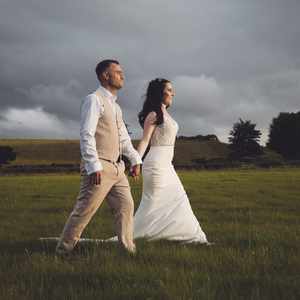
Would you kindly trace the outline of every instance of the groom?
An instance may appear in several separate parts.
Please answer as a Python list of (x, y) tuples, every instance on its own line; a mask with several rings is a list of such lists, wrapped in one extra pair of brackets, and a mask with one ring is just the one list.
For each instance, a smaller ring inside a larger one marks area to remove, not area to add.
[(71, 252), (80, 238), (83, 231), (105, 198), (113, 212), (118, 239), (121, 245), (130, 253), (134, 254), (136, 250), (133, 240), (133, 220), (134, 204), (130, 190), (129, 184), (124, 172), (125, 166), (122, 157), (123, 154), (128, 157), (132, 165), (131, 174), (135, 177), (139, 176), (140, 170), (141, 158), (137, 152), (133, 147), (125, 125), (122, 118), (122, 113), (118, 104), (116, 103), (118, 90), (122, 88), (124, 83), (124, 73), (118, 61), (114, 60), (102, 60), (96, 67), (96, 72), (100, 85), (96, 91), (85, 98), (81, 106), (80, 146), (82, 159), (81, 164), (81, 176), (80, 189), (76, 204), (66, 223), (56, 248), (57, 254), (67, 254)]

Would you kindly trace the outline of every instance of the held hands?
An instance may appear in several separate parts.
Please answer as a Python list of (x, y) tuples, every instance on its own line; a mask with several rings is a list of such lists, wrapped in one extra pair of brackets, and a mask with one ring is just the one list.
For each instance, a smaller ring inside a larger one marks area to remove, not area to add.
[(136, 164), (138, 165), (135, 165), (131, 167), (129, 175), (133, 177), (135, 179), (133, 180), (137, 180), (139, 179), (140, 171), (141, 167), (140, 169), (140, 164)]
[[(90, 183), (90, 184), (99, 185), (101, 184), (101, 175), (102, 177), (101, 171), (97, 171), (89, 175)], [(136, 181), (137, 180), (139, 179), (140, 171), (140, 165), (138, 164), (131, 167), (129, 175), (133, 177)]]
[(89, 175), (90, 180), (90, 184), (99, 185), (101, 184), (101, 171), (97, 171)]

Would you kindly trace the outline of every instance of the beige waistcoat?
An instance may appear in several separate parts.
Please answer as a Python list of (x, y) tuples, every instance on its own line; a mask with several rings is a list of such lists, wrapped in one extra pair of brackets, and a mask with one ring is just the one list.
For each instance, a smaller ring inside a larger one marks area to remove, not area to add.
[(116, 162), (121, 154), (120, 131), (122, 124), (122, 117), (121, 110), (116, 102), (115, 106), (116, 110), (115, 113), (113, 109), (109, 99), (102, 95), (101, 92), (97, 91), (94, 93), (99, 97), (101, 102), (104, 107), (104, 111), (103, 115), (99, 118), (95, 133), (96, 147), (98, 154), (100, 159), (108, 160), (114, 162)]

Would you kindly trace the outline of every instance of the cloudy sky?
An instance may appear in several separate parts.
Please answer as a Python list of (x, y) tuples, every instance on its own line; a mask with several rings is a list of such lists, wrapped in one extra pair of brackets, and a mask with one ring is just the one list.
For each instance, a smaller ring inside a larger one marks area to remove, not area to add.
[(137, 122), (137, 114), (142, 104), (147, 82), (156, 77), (166, 77), (173, 82), (176, 94), (171, 112), (180, 125), (179, 135), (215, 134), (225, 143), (234, 122), (241, 118), (254, 122), (263, 133), (261, 144), (266, 142), (270, 121), (282, 111), (300, 111), (300, 0), (222, 0), (112, 0), (108, 1), (96, 0), (81, 1), (77, 0), (27, 0), (23, 1), (9, 0), (0, 0), (0, 137), (45, 138), (79, 139), (79, 113), (81, 100), (89, 93), (96, 89), (98, 84), (94, 72), (95, 63), (105, 58), (117, 58), (125, 69), (126, 83), (118, 98), (126, 121), (129, 125), (134, 137), (140, 137), (141, 131)]

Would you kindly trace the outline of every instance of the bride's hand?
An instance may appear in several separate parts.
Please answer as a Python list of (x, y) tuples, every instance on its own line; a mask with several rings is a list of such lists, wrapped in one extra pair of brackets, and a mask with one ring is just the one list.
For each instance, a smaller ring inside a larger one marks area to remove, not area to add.
[(138, 164), (133, 166), (132, 166), (130, 170), (130, 176), (131, 176), (136, 180), (140, 179), (139, 178), (140, 172), (140, 165)]

